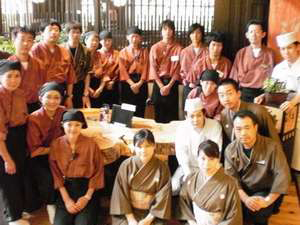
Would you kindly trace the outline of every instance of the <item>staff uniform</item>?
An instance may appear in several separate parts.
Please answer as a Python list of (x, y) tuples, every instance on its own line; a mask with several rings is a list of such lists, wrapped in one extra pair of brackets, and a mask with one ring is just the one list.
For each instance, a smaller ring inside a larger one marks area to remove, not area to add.
[[(27, 141), (29, 152), (31, 153), (42, 148), (49, 148), (52, 141), (59, 137), (63, 135), (63, 131), (61, 125), (62, 114), (66, 111), (64, 106), (59, 106), (55, 113), (54, 117), (50, 118), (43, 106), (38, 110), (34, 112), (28, 117), (27, 134)], [(56, 198), (56, 194), (54, 188), (53, 182), (53, 178), (50, 169), (48, 159), (48, 155), (40, 155), (31, 159), (31, 164), (33, 176), (40, 196), (43, 201), (48, 204), (54, 204)]]
[(55, 81), (58, 83), (65, 84), (72, 84), (75, 82), (76, 78), (75, 73), (70, 56), (67, 50), (63, 47), (56, 45), (55, 44), (54, 52), (51, 52), (48, 46), (44, 43), (37, 43), (31, 50), (31, 54), (35, 57), (41, 60), (44, 65), (44, 67), (47, 72), (46, 78), (46, 82)]
[(179, 209), (177, 212), (177, 218), (181, 220), (193, 220), (202, 225), (218, 224), (231, 225), (242, 225), (242, 213), (240, 200), (235, 180), (230, 176), (226, 175), (223, 168), (220, 168), (215, 174), (210, 177), (204, 177), (202, 173), (199, 170), (190, 175), (186, 180), (180, 192)]
[(16, 166), (16, 173), (10, 175), (5, 172), (5, 163), (0, 156), (0, 190), (3, 202), (5, 219), (9, 222), (18, 220), (22, 218), (22, 213), (26, 205), (24, 193), (24, 177), (23, 172), (25, 168), (25, 161), (27, 153), (26, 150), (26, 129), (27, 109), (24, 91), (18, 88), (14, 91), (9, 91), (0, 84), (0, 140), (5, 142), (6, 147), (10, 155)]
[[(271, 193), (287, 194), (288, 188), (290, 181), (290, 176), (289, 167), (285, 156), (280, 145), (272, 139), (264, 136), (257, 135), (257, 139), (253, 147), (250, 149), (245, 150), (242, 143), (236, 140), (227, 146), (225, 153), (225, 172), (235, 178), (238, 183), (238, 188), (244, 190), (248, 195), (253, 196), (253, 195), (266, 196)], [(244, 207), (244, 217), (250, 219), (254, 222), (263, 224), (267, 224), (268, 218), (272, 215), (272, 210), (276, 202), (276, 201), (268, 207), (262, 209), (257, 212), (253, 212), (246, 207)], [(249, 154), (247, 155), (247, 150)]]
[(205, 96), (201, 90), (201, 87), (197, 87), (193, 89), (192, 90), (188, 95), (188, 99), (199, 98), (201, 99), (205, 112), (205, 116), (209, 118), (214, 119), (214, 118), (219, 120), (220, 118), (220, 114), (223, 109), (223, 107), (220, 103), (217, 92), (217, 90), (216, 90), (211, 94), (209, 96)]
[(92, 89), (96, 90), (99, 86), (101, 82), (101, 79), (105, 79), (105, 82), (114, 81), (114, 84), (112, 90), (108, 90), (106, 86), (104, 88), (102, 92), (98, 98), (91, 98), (92, 107), (100, 107), (104, 104), (108, 104), (111, 106), (119, 103), (119, 91), (118, 87), (119, 73), (119, 51), (113, 49), (107, 52), (103, 49), (99, 49), (94, 55), (94, 69), (98, 69), (94, 71), (95, 75), (91, 77), (91, 83), (90, 85)]
[[(26, 101), (28, 108), (28, 113), (31, 113), (36, 110), (40, 108), (38, 96), (38, 92), (40, 88), (46, 81), (46, 71), (42, 62), (37, 58), (29, 55), (28, 57), (28, 61), (26, 62), (27, 63), (21, 62), (22, 67), (20, 72), (21, 74), (22, 79), (20, 87), (25, 93)], [(8, 60), (17, 61), (19, 61), (18, 57), (15, 55), (8, 57)]]
[[(121, 89), (121, 102), (136, 105), (135, 117), (136, 116), (144, 118), (147, 96), (148, 98), (148, 88), (147, 84), (149, 69), (149, 54), (147, 49), (140, 48), (138, 55), (134, 55), (133, 49), (130, 45), (120, 51), (119, 62), (120, 73)], [(139, 90), (138, 94), (133, 93), (131, 89), (129, 84), (125, 81), (129, 79), (136, 83), (143, 79), (143, 83)]]
[(182, 81), (184, 86), (183, 93), (183, 101), (184, 103), (189, 93), (192, 89), (189, 86), (190, 83), (196, 85), (197, 77), (201, 74), (200, 67), (197, 65), (201, 64), (201, 60), (205, 57), (205, 54), (207, 54), (207, 49), (206, 47), (202, 47), (200, 48), (196, 51), (192, 44), (191, 44), (185, 48), (181, 51), (180, 58), (180, 73)]
[(79, 135), (76, 145), (76, 152), (72, 154), (72, 150), (66, 136), (63, 136), (56, 139), (51, 145), (49, 160), (51, 170), (54, 180), (54, 186), (56, 190), (64, 186), (66, 189), (70, 197), (76, 202), (80, 197), (84, 196), (89, 188), (95, 189), (95, 191), (85, 208), (77, 214), (70, 214), (66, 209), (61, 196), (58, 199), (56, 203), (57, 208), (54, 221), (54, 225), (67, 225), (71, 224), (78, 225), (96, 225), (97, 221), (97, 210), (99, 207), (99, 201), (97, 191), (104, 187), (104, 180), (103, 157), (97, 144), (93, 138)]
[(262, 89), (264, 81), (269, 77), (270, 77), (274, 66), (274, 55), (273, 50), (263, 45), (256, 57), (254, 51), (250, 45), (246, 47), (241, 49), (237, 52), (232, 69), (230, 74), (230, 78), (234, 79), (240, 84), (241, 88), (242, 96), (241, 95), (242, 100), (249, 102), (253, 102), (254, 98), (258, 96), (263, 93)]
[(150, 80), (158, 80), (160, 79), (163, 84), (166, 85), (170, 82), (171, 78), (175, 78), (176, 82), (175, 82), (167, 96), (162, 96), (160, 93), (160, 88), (155, 81), (153, 87), (152, 99), (154, 104), (155, 116), (155, 122), (167, 123), (173, 120), (178, 120), (178, 87), (180, 79), (180, 55), (182, 48), (180, 44), (175, 41), (170, 44), (167, 44), (162, 41), (160, 41), (151, 47), (150, 54), (150, 72), (149, 76)]
[[(272, 78), (280, 79), (278, 80), (284, 82), (285, 82), (286, 86), (287, 89), (291, 91), (296, 92), (298, 95), (300, 92), (300, 56), (293, 64), (289, 66), (287, 62), (285, 60), (275, 66), (272, 74)], [(291, 167), (296, 170), (300, 171), (300, 112), (299, 110), (297, 119), (296, 132), (294, 148), (293, 152), (292, 161)]]
[(90, 53), (85, 46), (83, 46), (80, 42), (77, 48), (71, 48), (67, 43), (63, 46), (68, 49), (72, 62), (73, 67), (75, 71), (76, 78), (76, 82), (74, 83), (73, 90), (73, 107), (76, 108), (83, 108), (83, 105), (82, 98), (84, 94), (85, 82), (86, 77), (91, 69), (91, 57)]
[(141, 160), (137, 156), (133, 156), (123, 162), (120, 167), (116, 178), (111, 200), (110, 212), (113, 217), (112, 225), (124, 225), (128, 224), (125, 215), (128, 214), (133, 213), (137, 221), (144, 219), (150, 212), (155, 218), (152, 224), (156, 225), (161, 224), (165, 224), (163, 220), (170, 219), (171, 213), (171, 191), (170, 174), (167, 166), (165, 163), (154, 157), (147, 163), (143, 164)]

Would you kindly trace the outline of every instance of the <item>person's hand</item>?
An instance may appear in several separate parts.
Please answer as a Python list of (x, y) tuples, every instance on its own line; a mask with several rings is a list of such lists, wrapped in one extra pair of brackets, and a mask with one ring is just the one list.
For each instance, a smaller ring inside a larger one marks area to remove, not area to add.
[(5, 161), (4, 165), (5, 167), (5, 171), (6, 173), (11, 175), (16, 173), (16, 166), (13, 160), (12, 159), (8, 159), (10, 160)]
[(108, 90), (112, 90), (113, 89), (114, 81), (109, 81), (108, 83), (107, 81), (106, 88)]
[(83, 108), (91, 108), (91, 105), (89, 96), (83, 96), (82, 99), (83, 104)]
[(100, 87), (94, 92), (93, 97), (94, 98), (98, 98), (102, 92), (103, 91), (103, 87)]
[(93, 96), (95, 91), (91, 88), (90, 87), (88, 88), (89, 94), (91, 97)]
[(128, 220), (128, 225), (138, 225), (139, 223), (134, 219), (130, 219), (132, 220)]
[(72, 97), (67, 97), (64, 104), (67, 109), (69, 109), (73, 108), (73, 106)]
[(160, 87), (160, 92), (162, 96), (166, 96), (169, 95), (170, 89), (171, 89), (167, 84), (165, 87), (164, 85), (161, 89)]
[(145, 218), (137, 223), (139, 224), (137, 225), (151, 225), (152, 224), (152, 220)]
[(254, 103), (258, 104), (262, 104), (265, 98), (265, 96), (266, 95), (262, 94), (260, 95), (255, 98), (254, 99)]
[(262, 207), (262, 205), (261, 200), (259, 196), (250, 196), (252, 197), (248, 197), (245, 202), (245, 204), (247, 207), (248, 208), (252, 211), (254, 212), (259, 211)]
[(65, 206), (68, 212), (72, 214), (75, 214), (79, 212), (80, 211), (76, 204), (75, 203), (71, 198), (67, 199), (65, 202)]
[(296, 104), (293, 103), (293, 101), (286, 101), (280, 105), (280, 108), (281, 110), (289, 112), (291, 109), (292, 111), (292, 109)]
[(140, 87), (138, 83), (133, 83), (135, 84), (130, 85), (130, 87), (134, 94), (138, 94), (139, 92)]
[(83, 196), (79, 198), (76, 203), (77, 208), (81, 211), (82, 210), (85, 208), (89, 201), (89, 199)]

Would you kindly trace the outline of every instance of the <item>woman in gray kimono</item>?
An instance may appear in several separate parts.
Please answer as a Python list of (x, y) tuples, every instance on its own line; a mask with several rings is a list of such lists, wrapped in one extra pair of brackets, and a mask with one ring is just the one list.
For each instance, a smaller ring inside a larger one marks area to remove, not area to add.
[(157, 225), (164, 224), (164, 220), (169, 219), (171, 212), (171, 198), (170, 175), (167, 164), (161, 161), (154, 156), (155, 146), (155, 141), (152, 132), (146, 129), (142, 129), (136, 133), (133, 140), (134, 148), (136, 155), (129, 158), (122, 163), (119, 169), (115, 182), (111, 199), (111, 205), (110, 212), (112, 216), (112, 225)]
[(219, 162), (219, 154), (218, 145), (210, 140), (202, 142), (199, 146), (198, 151), (199, 170), (188, 176), (181, 190), (179, 202), (178, 219), (187, 221), (187, 224), (192, 225), (222, 225), (239, 225), (243, 224), (242, 219), (242, 215), (240, 199), (238, 194), (237, 187), (234, 179), (224, 173), (224, 170)]

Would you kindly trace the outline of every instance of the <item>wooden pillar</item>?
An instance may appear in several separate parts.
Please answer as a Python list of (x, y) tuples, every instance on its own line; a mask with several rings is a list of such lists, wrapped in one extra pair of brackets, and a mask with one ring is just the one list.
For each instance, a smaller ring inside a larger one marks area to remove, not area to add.
[(268, 41), (269, 46), (276, 51), (276, 61), (278, 62), (282, 59), (280, 55), (279, 50), (276, 43), (276, 36), (281, 33), (294, 31), (298, 32), (299, 38), (300, 38), (300, 0), (271, 0), (270, 3), (269, 24)]
[(2, 1), (0, 0), (0, 33), (1, 35), (3, 30), (2, 29), (3, 24), (2, 23)]

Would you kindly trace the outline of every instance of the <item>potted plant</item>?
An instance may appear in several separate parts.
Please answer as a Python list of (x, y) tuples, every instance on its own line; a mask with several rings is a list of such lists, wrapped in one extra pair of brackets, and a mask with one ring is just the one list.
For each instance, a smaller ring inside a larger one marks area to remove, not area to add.
[(278, 79), (270, 78), (269, 78), (264, 81), (264, 83), (263, 88), (265, 92), (265, 96), (264, 100), (266, 105), (274, 106), (275, 107), (279, 107), (282, 103), (286, 101), (288, 96), (288, 91), (284, 82), (280, 82)]

